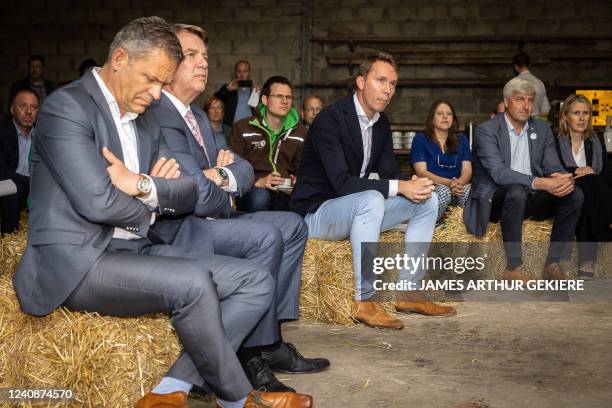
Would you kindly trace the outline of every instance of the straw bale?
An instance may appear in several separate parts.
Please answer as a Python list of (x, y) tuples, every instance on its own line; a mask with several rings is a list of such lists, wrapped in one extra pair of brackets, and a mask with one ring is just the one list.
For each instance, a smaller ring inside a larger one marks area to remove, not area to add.
[(0, 241), (0, 258), (2, 270), (0, 274), (0, 387), (37, 388), (68, 388), (74, 390), (77, 399), (70, 403), (51, 403), (46, 406), (69, 407), (130, 407), (161, 378), (179, 354), (180, 349), (177, 338), (166, 315), (159, 315), (134, 318), (110, 318), (88, 313), (77, 313), (61, 308), (44, 317), (28, 316), (20, 311), (11, 281), (12, 274), (25, 246), (25, 231), (3, 237)]
[[(354, 294), (354, 276), (353, 272), (350, 241), (346, 240), (338, 241), (326, 241), (309, 239), (305, 253), (302, 274), (302, 286), (300, 311), (303, 318), (326, 323), (345, 325), (354, 324), (351, 314), (351, 305)], [(499, 224), (490, 224), (486, 234), (482, 237), (477, 237), (468, 233), (462, 219), (463, 210), (456, 207), (451, 207), (443, 223), (436, 227), (433, 242), (501, 242), (501, 229)], [(525, 242), (547, 242), (550, 236), (552, 221), (535, 221), (529, 220), (523, 223), (523, 236)], [(381, 234), (381, 242), (389, 242), (402, 243), (404, 238), (404, 233), (399, 231), (392, 231)], [(503, 253), (499, 252), (496, 259), (491, 261), (491, 265), (499, 265), (503, 258)], [(385, 301), (384, 306), (389, 311), (393, 311), (391, 303)]]

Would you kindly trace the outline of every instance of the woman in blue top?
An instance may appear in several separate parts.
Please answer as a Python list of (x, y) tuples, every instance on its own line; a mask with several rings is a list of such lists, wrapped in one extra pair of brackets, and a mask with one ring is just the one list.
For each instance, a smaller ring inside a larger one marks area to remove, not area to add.
[(454, 109), (448, 101), (436, 101), (432, 105), (427, 115), (424, 133), (418, 133), (413, 139), (410, 156), (417, 176), (430, 178), (436, 185), (435, 191), (439, 202), (438, 218), (439, 220), (450, 203), (463, 207), (468, 198), (472, 173), (471, 158), (471, 152), (467, 138), (462, 134), (458, 134), (459, 123)]

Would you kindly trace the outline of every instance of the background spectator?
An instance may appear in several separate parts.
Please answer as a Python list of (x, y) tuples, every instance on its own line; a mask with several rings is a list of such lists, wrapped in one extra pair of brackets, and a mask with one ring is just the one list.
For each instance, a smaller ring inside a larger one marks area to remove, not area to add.
[(459, 124), (454, 108), (448, 101), (436, 101), (432, 105), (427, 115), (425, 126), (425, 132), (416, 134), (411, 147), (411, 158), (416, 174), (420, 177), (430, 178), (437, 185), (435, 190), (438, 200), (438, 221), (450, 203), (464, 207), (469, 195), (472, 172), (471, 153), (468, 140), (464, 134), (458, 134)]
[(231, 127), (223, 123), (224, 111), (224, 106), (223, 101), (216, 96), (213, 95), (206, 100), (203, 106), (203, 109), (207, 115), (211, 126), (215, 142), (217, 149), (226, 149), (228, 145), (227, 140), (229, 138), (231, 131)]
[(303, 123), (307, 129), (309, 128), (317, 114), (322, 110), (323, 106), (323, 100), (317, 96), (312, 95), (305, 98), (303, 102), (301, 112), (301, 116)]
[(226, 125), (231, 126), (236, 122), (240, 120), (251, 116), (255, 114), (255, 110), (248, 102), (254, 90), (259, 90), (259, 87), (253, 84), (250, 76), (251, 72), (251, 66), (249, 62), (245, 60), (240, 60), (235, 63), (234, 68), (234, 79), (228, 83), (223, 85), (215, 94), (223, 103), (225, 108), (225, 112), (223, 121)]
[(536, 98), (533, 107), (532, 116), (546, 116), (551, 108), (546, 93), (546, 89), (543, 82), (532, 74), (529, 69), (530, 67), (530, 58), (528, 54), (522, 52), (517, 54), (513, 58), (513, 67), (515, 72), (518, 76), (531, 82), (534, 86), (536, 90)]
[(11, 89), (9, 97), (9, 106), (10, 106), (14, 98), (19, 91), (25, 89), (29, 89), (35, 92), (38, 96), (40, 102), (41, 104), (45, 97), (53, 91), (56, 87), (52, 81), (45, 79), (45, 62), (42, 56), (38, 55), (32, 55), (28, 60), (28, 66), (29, 72), (28, 77), (24, 78), (13, 83)]
[(37, 118), (39, 103), (38, 95), (34, 91), (27, 89), (23, 89), (16, 94), (10, 107), (11, 118), (6, 119), (0, 123), (0, 180), (11, 179), (17, 187), (17, 193), (9, 196), (0, 197), (0, 207), (1, 229), (2, 234), (14, 232), (19, 227), (19, 211), (25, 208), (30, 186), (29, 155), (34, 124)]

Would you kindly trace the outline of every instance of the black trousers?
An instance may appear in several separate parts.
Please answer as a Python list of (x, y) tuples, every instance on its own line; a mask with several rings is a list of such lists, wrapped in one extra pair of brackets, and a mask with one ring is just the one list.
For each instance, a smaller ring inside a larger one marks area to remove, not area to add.
[(27, 206), (27, 199), (29, 192), (29, 177), (27, 181), (19, 179), (13, 180), (17, 188), (17, 192), (11, 195), (0, 197), (0, 231), (2, 234), (11, 233), (17, 230), (19, 226), (19, 219), (20, 211)]
[(579, 220), (576, 229), (576, 238), (578, 242), (578, 266), (585, 262), (594, 262), (597, 258), (598, 242), (609, 242), (611, 238), (609, 226), (612, 222), (612, 190), (607, 181), (607, 176), (601, 175), (588, 175), (576, 179), (576, 185), (580, 187), (584, 195), (584, 202)]
[(522, 185), (514, 184), (496, 189), (493, 197), (490, 218), (490, 222), (501, 222), (502, 234), (506, 256), (508, 270), (513, 270), (522, 264), (522, 224), (524, 219), (544, 220), (550, 218), (554, 218), (547, 258), (545, 265), (557, 262), (565, 255), (571, 254), (571, 244), (580, 214), (584, 198), (582, 191), (577, 185), (573, 192), (563, 197), (557, 197), (545, 191), (533, 191)]

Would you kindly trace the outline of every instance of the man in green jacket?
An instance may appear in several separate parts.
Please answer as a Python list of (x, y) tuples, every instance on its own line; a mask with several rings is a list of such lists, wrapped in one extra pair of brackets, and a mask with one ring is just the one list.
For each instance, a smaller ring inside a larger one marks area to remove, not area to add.
[(292, 105), (293, 97), (293, 89), (287, 78), (280, 76), (273, 76), (267, 80), (262, 89), (261, 102), (256, 115), (241, 120), (235, 123), (229, 141), (229, 148), (244, 159), (250, 162), (254, 169), (255, 183), (252, 189), (237, 200), (238, 210), (249, 212), (271, 210), (288, 210), (288, 203), (301, 158), (304, 142), (307, 132), (305, 128), (300, 122), (299, 115)]

